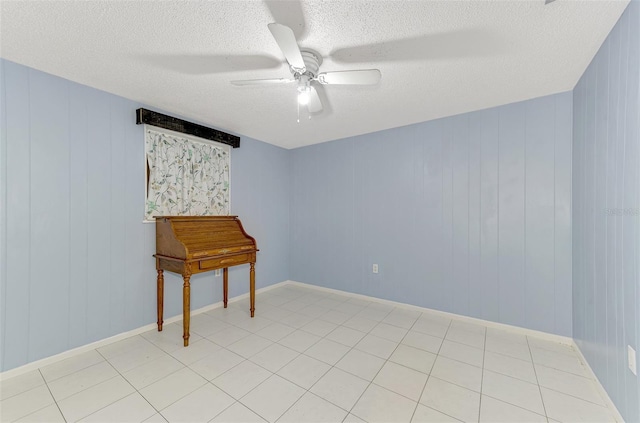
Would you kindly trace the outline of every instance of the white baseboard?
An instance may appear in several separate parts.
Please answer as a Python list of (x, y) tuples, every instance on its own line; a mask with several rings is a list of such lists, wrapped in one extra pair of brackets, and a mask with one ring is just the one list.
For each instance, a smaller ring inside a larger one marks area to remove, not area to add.
[(572, 346), (577, 352), (584, 365), (585, 365), (596, 384), (601, 396), (607, 405), (613, 412), (618, 423), (624, 423), (624, 419), (595, 374), (573, 338), (520, 327), (485, 320), (431, 309), (363, 295), (294, 281), (286, 281), (290, 284), (310, 288), (321, 291), (339, 294), (361, 299), (394, 306), (439, 316), (444, 316), (455, 320), (468, 322), (520, 334), (539, 338)]
[(602, 398), (607, 405), (613, 412), (617, 422), (620, 423), (624, 423), (624, 420), (622, 416), (614, 403), (600, 382), (600, 381), (584, 356), (581, 350), (575, 340), (572, 340), (572, 344), (574, 348), (577, 352), (581, 360), (587, 369), (591, 376), (596, 382), (597, 388)]
[[(69, 358), (101, 347), (114, 342), (152, 330), (157, 328), (157, 324), (154, 322), (135, 329), (112, 336), (95, 342), (71, 349), (55, 355), (31, 362), (19, 367), (0, 373), (0, 380), (8, 379)], [(191, 311), (192, 316), (212, 310), (223, 306), (223, 302), (221, 301)], [(290, 283), (292, 281), (283, 281), (260, 289), (256, 289), (256, 293), (262, 293)], [(164, 324), (171, 324), (182, 320), (182, 314), (170, 317), (164, 320)], [(229, 299), (228, 304), (250, 297), (248, 292)]]
[[(573, 346), (593, 378), (597, 383), (598, 390), (604, 401), (613, 412), (618, 423), (624, 423), (624, 420), (608, 394), (599, 381), (579, 347), (572, 338), (568, 337), (510, 325), (485, 320), (431, 309), (354, 293), (293, 281), (287, 280), (263, 288), (257, 289), (255, 293), (263, 293), (279, 287), (290, 285), (299, 286), (325, 292), (343, 295), (411, 310), (445, 317), (459, 321), (463, 321), (512, 332)], [(156, 328), (156, 322), (85, 345), (0, 373), (0, 380), (8, 379), (66, 359), (126, 338), (137, 335)], [(192, 316), (212, 310), (223, 306), (224, 302), (220, 301), (195, 310), (190, 311)], [(182, 314), (165, 319), (164, 323), (169, 324), (182, 321)], [(229, 304), (248, 298), (248, 292), (229, 299)]]
[(286, 281), (287, 283), (315, 289), (321, 291), (334, 293), (379, 303), (391, 305), (402, 308), (445, 317), (455, 320), (476, 324), (507, 331), (535, 337), (567, 345), (574, 345), (572, 338), (568, 337), (520, 327), (456, 314), (427, 308), (374, 297), (328, 288), (318, 286), (294, 281)]

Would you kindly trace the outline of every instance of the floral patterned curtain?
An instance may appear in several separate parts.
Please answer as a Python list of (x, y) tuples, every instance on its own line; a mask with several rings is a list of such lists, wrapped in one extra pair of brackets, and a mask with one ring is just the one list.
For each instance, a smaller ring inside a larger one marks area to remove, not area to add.
[(146, 128), (145, 139), (145, 149), (149, 171), (145, 216), (145, 220), (154, 220), (153, 216), (168, 215), (189, 215), (193, 216), (206, 215), (228, 215), (230, 211), (229, 204), (229, 173), (230, 153), (222, 147), (209, 143), (195, 141)]

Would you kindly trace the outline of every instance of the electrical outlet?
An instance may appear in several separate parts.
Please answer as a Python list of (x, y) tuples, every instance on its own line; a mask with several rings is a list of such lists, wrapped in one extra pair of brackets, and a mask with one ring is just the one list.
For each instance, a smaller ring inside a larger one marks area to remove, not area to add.
[(637, 375), (637, 371), (636, 364), (637, 363), (636, 358), (636, 352), (629, 344), (628, 347), (628, 366), (631, 371), (634, 375)]
[(217, 277), (221, 275), (221, 269), (216, 269), (214, 272), (214, 276)]
[(373, 273), (376, 274), (378, 273), (378, 264), (373, 264)]

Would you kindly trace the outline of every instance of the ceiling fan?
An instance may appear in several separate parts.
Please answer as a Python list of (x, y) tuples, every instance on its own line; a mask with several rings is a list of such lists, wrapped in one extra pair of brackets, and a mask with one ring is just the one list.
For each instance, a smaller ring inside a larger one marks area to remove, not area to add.
[(381, 80), (381, 72), (377, 69), (354, 70), (327, 72), (318, 73), (323, 58), (311, 49), (299, 49), (293, 30), (287, 26), (277, 23), (270, 23), (268, 27), (276, 42), (280, 48), (289, 66), (292, 78), (257, 79), (249, 80), (235, 80), (230, 82), (234, 85), (239, 86), (262, 85), (273, 85), (293, 83), (297, 82), (298, 101), (300, 105), (307, 106), (309, 113), (318, 113), (323, 110), (323, 106), (314, 84), (318, 83), (324, 85), (375, 85)]

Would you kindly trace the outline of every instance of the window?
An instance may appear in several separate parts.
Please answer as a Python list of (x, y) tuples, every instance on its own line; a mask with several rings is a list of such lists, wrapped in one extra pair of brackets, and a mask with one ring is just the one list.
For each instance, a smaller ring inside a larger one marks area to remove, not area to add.
[(230, 146), (151, 126), (145, 125), (145, 152), (147, 167), (145, 214), (144, 221), (154, 221), (154, 216), (169, 215), (173, 216), (180, 215), (200, 216), (205, 215), (230, 215)]

